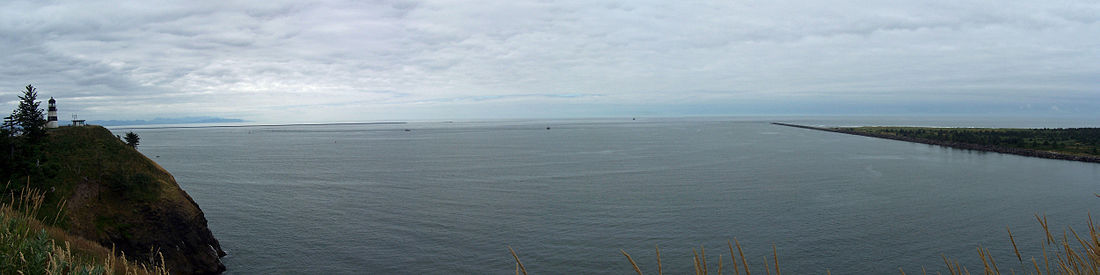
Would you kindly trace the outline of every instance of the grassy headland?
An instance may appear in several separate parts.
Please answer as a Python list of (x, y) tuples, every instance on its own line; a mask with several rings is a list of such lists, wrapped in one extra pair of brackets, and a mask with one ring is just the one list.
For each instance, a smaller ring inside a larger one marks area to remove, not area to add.
[[(49, 132), (41, 146), (41, 159), (35, 164), (43, 173), (19, 177), (0, 185), (1, 203), (13, 204), (17, 210), (26, 208), (15, 202), (32, 190), (41, 190), (33, 209), (22, 216), (4, 220), (26, 221), (37, 220), (62, 232), (123, 253), (128, 261), (160, 264), (177, 274), (213, 274), (225, 270), (218, 258), (225, 255), (209, 230), (203, 213), (187, 193), (183, 191), (169, 173), (103, 127), (88, 126), (84, 127), (63, 127)], [(35, 232), (23, 234), (36, 239)]]

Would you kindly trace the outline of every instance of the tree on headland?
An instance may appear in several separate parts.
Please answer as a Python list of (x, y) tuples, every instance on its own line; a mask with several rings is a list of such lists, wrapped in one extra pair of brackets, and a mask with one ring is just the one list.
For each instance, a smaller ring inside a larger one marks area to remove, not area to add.
[(139, 144), (139, 140), (140, 140), (139, 136), (135, 133), (131, 131), (126, 134), (124, 139), (127, 145), (128, 145), (134, 148)]
[(0, 154), (0, 172), (0, 180), (7, 180), (13, 165), (15, 157), (15, 148), (16, 144), (14, 139), (15, 131), (15, 123), (12, 116), (5, 117), (2, 125), (0, 125)]
[(0, 144), (4, 146), (4, 156), (3, 167), (0, 167), (0, 180), (7, 180), (17, 176), (39, 176), (44, 175), (42, 166), (45, 161), (44, 155), (41, 150), (47, 133), (45, 128), (46, 122), (43, 110), (39, 108), (40, 102), (36, 101), (37, 91), (33, 85), (27, 85), (21, 95), (17, 109), (12, 111), (12, 115), (6, 118), (0, 136), (3, 140)]
[(13, 118), (15, 122), (19, 127), (26, 141), (31, 144), (37, 144), (45, 137), (46, 133), (45, 126), (47, 122), (43, 109), (39, 108), (41, 102), (36, 101), (37, 93), (36, 88), (31, 85), (27, 85), (23, 95), (19, 96), (20, 101), (18, 108), (14, 111)]

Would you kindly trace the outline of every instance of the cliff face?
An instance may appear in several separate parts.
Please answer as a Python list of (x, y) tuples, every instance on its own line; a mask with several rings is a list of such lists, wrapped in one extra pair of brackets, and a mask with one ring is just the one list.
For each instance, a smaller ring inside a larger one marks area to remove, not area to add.
[(133, 260), (159, 263), (161, 256), (172, 274), (215, 274), (226, 270), (219, 260), (225, 253), (208, 228), (203, 212), (187, 193), (179, 187), (172, 175), (148, 158), (126, 145), (105, 128), (95, 126), (63, 128), (50, 132), (48, 145), (45, 149), (47, 161), (56, 171), (41, 189), (49, 190), (51, 200), (64, 201), (65, 225), (70, 232), (109, 247), (114, 247)]

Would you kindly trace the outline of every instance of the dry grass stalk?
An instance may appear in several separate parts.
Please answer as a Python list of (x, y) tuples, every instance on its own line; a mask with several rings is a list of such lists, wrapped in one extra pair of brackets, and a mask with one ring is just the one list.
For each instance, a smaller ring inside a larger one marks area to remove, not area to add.
[(740, 273), (736, 259), (733, 251), (733, 247), (732, 243), (728, 240), (727, 239), (727, 244), (729, 249), (732, 265), (733, 263), (733, 268), (732, 268), (735, 273), (735, 275), (739, 275)]
[(54, 224), (58, 224), (62, 215), (62, 212), (65, 208), (66, 203), (67, 205), (67, 200), (62, 200), (58, 203), (57, 208), (58, 210), (54, 217), (53, 225)]
[(1046, 252), (1046, 243), (1044, 242), (1045, 243), (1040, 243), (1041, 247), (1042, 254), (1044, 259), (1044, 263), (1045, 269), (1047, 274), (1051, 274), (1049, 263), (1049, 259)]
[[(1085, 257), (1091, 257), (1091, 253), (1089, 253), (1089, 244), (1085, 243), (1085, 240), (1081, 240), (1081, 238), (1073, 228), (1069, 228), (1069, 232), (1074, 233), (1074, 237), (1081, 246), (1082, 252), (1085, 252)], [(1081, 254), (1075, 253), (1078, 260), (1082, 263), (1088, 263), (1086, 259), (1082, 259)], [(1096, 271), (1091, 268), (1089, 269), (1094, 273), (1092, 274), (1096, 274)], [(1087, 259), (1089, 260), (1096, 260), (1094, 259)]]
[(1037, 214), (1035, 216), (1041, 227), (1043, 228), (1047, 238), (1047, 243), (1050, 244), (1054, 244), (1055, 240), (1049, 230), (1048, 224), (1045, 216), (1041, 217)]
[(520, 260), (519, 259), (515, 251), (509, 246), (508, 247), (508, 248), (514, 259), (519, 267), (519, 268), (522, 273), (522, 274), (527, 275), (527, 272), (524, 266)]
[(773, 244), (773, 256), (776, 275), (780, 275), (780, 269), (779, 265), (778, 258), (777, 248), (775, 244)]
[(658, 275), (663, 275), (662, 265), (661, 262), (661, 258), (660, 253), (659, 246), (655, 246), (657, 262), (657, 269)]
[(1006, 226), (1006, 231), (1007, 231), (1012, 245), (1019, 262), (1022, 264), (1022, 258), (1020, 253), (1014, 240), (1014, 238), (1010, 229), (1010, 228)]
[(991, 269), (983, 250), (980, 244), (977, 248), (977, 250), (978, 254), (983, 264), (985, 274), (992, 274)]
[(766, 275), (770, 275), (770, 270), (771, 270), (769, 266), (769, 261), (767, 256), (764, 256), (765, 273)]
[(625, 256), (626, 256), (628, 260), (631, 264), (634, 269), (638, 275), (643, 275), (642, 271), (640, 269), (636, 263), (629, 254), (624, 251), (626, 250), (620, 249), (621, 253)]
[(718, 264), (717, 275), (721, 275), (722, 273), (723, 265), (722, 256), (720, 253), (718, 257), (717, 256), (718, 262)]
[(959, 274), (957, 270), (954, 268), (949, 260), (946, 256), (941, 254), (942, 259), (943, 257), (944, 262), (948, 269), (951, 275), (957, 275)]
[(741, 259), (744, 270), (746, 275), (751, 275), (746, 259), (744, 256), (742, 248), (736, 238), (734, 238), (734, 241), (738, 250), (739, 255)]
[(989, 249), (986, 249), (986, 255), (989, 256), (989, 263), (993, 265), (993, 273), (996, 274), (1001, 274), (1001, 268), (999, 267), (997, 267), (997, 260), (994, 260), (993, 258), (993, 254), (991, 254), (989, 253)]
[(709, 273), (708, 266), (706, 261), (705, 252), (705, 248), (701, 244), (700, 249), (700, 258), (702, 266), (703, 271), (703, 275), (705, 275)]
[(694, 249), (692, 249), (693, 255), (694, 273), (698, 275), (704, 273), (702, 273), (702, 269), (700, 266), (700, 262), (698, 252)]
[(1000, 274), (999, 269), (996, 264), (996, 263), (988, 249), (978, 246), (978, 253), (982, 260), (985, 270), (984, 269), (985, 274)]
[(1036, 272), (1035, 274), (1042, 274), (1037, 263), (1036, 259), (1033, 257), (1032, 259), (1034, 267)]

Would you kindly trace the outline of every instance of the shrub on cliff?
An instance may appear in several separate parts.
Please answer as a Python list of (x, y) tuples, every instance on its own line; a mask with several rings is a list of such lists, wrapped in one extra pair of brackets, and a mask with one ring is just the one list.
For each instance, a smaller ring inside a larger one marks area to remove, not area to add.
[(132, 132), (128, 132), (124, 138), (126, 144), (132, 147), (136, 148), (136, 147), (139, 143), (140, 138), (139, 137), (136, 133)]

